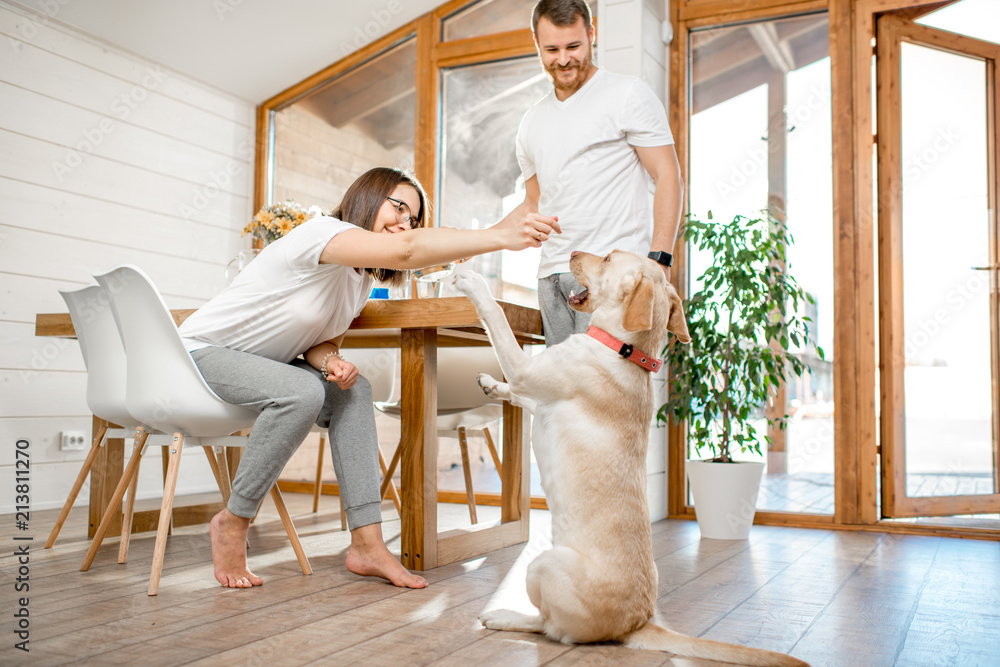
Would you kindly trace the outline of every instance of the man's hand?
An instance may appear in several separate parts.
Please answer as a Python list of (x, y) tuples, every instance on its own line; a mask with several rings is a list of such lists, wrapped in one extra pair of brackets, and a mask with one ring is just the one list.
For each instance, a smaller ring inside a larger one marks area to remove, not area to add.
[(327, 365), (327, 369), (329, 373), (326, 379), (331, 382), (335, 382), (342, 390), (347, 390), (354, 386), (359, 375), (358, 369), (351, 363), (337, 356), (331, 356), (328, 360)]
[(671, 267), (666, 266), (658, 263), (665, 276), (668, 283), (672, 282), (671, 281)]

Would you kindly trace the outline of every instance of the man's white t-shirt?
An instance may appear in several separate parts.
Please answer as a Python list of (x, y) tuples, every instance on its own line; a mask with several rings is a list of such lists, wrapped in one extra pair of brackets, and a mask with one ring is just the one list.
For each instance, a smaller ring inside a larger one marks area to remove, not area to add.
[(319, 343), (335, 338), (345, 332), (366, 303), (373, 281), (369, 275), (346, 266), (319, 263), (321, 252), (335, 235), (357, 226), (329, 217), (317, 217), (303, 223), (283, 237), (265, 247), (260, 254), (241, 271), (232, 284), (189, 317), (179, 328), (188, 352), (213, 345), (251, 353), (286, 363)]
[(649, 178), (633, 148), (674, 144), (663, 104), (640, 79), (598, 69), (588, 82), (566, 100), (560, 102), (553, 91), (536, 103), (523, 117), (516, 140), (517, 157), (525, 180), (537, 175), (540, 189), (539, 213), (558, 217), (563, 234), (552, 234), (542, 247), (538, 278), (569, 271), (569, 255), (574, 249), (602, 255), (616, 248), (645, 255), (649, 251), (652, 235), (652, 218), (649, 200)]

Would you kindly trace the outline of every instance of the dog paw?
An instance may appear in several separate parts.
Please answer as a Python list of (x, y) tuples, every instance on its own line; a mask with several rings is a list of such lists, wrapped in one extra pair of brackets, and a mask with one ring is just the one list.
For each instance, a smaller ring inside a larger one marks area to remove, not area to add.
[(492, 297), (485, 279), (477, 272), (470, 270), (456, 271), (452, 279), (452, 283), (456, 289), (467, 296), (475, 303), (479, 303)]
[(480, 622), (488, 629), (521, 632), (542, 632), (544, 622), (540, 615), (531, 616), (508, 609), (495, 609), (483, 613), (479, 618)]
[(502, 399), (506, 398), (503, 388), (507, 384), (499, 382), (489, 375), (484, 373), (477, 374), (477, 381), (483, 392), (488, 396), (495, 399)]

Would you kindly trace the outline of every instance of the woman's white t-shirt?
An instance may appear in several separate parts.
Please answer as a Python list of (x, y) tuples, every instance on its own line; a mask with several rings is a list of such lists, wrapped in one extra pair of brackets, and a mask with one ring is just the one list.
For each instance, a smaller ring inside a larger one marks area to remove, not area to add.
[(373, 282), (369, 275), (346, 266), (319, 263), (321, 252), (334, 236), (357, 226), (329, 217), (316, 217), (302, 224), (283, 237), (265, 247), (260, 254), (241, 271), (232, 284), (190, 316), (179, 328), (188, 352), (213, 345), (251, 353), (286, 363), (319, 343), (335, 338), (346, 331), (365, 305)]
[(649, 192), (649, 178), (633, 147), (650, 147), (674, 144), (663, 104), (639, 78), (609, 72), (601, 68), (574, 94), (560, 102), (552, 91), (527, 111), (521, 122), (516, 141), (517, 156), (524, 180), (537, 176), (540, 190), (539, 213), (558, 217), (563, 234), (554, 234), (542, 245), (538, 278), (569, 271), (569, 256), (574, 249), (602, 255), (616, 248), (645, 255), (649, 251), (652, 235), (652, 220)]

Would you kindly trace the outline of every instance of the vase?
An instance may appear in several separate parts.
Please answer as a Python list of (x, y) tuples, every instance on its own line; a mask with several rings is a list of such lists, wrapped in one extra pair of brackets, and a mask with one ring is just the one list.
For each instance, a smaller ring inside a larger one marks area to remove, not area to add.
[(686, 460), (685, 465), (698, 525), (703, 538), (734, 540), (747, 540), (754, 518), (757, 499), (764, 469), (764, 462), (741, 462), (724, 463), (702, 460)]
[(260, 249), (252, 248), (240, 251), (228, 264), (225, 271), (227, 282), (231, 282), (260, 252)]

